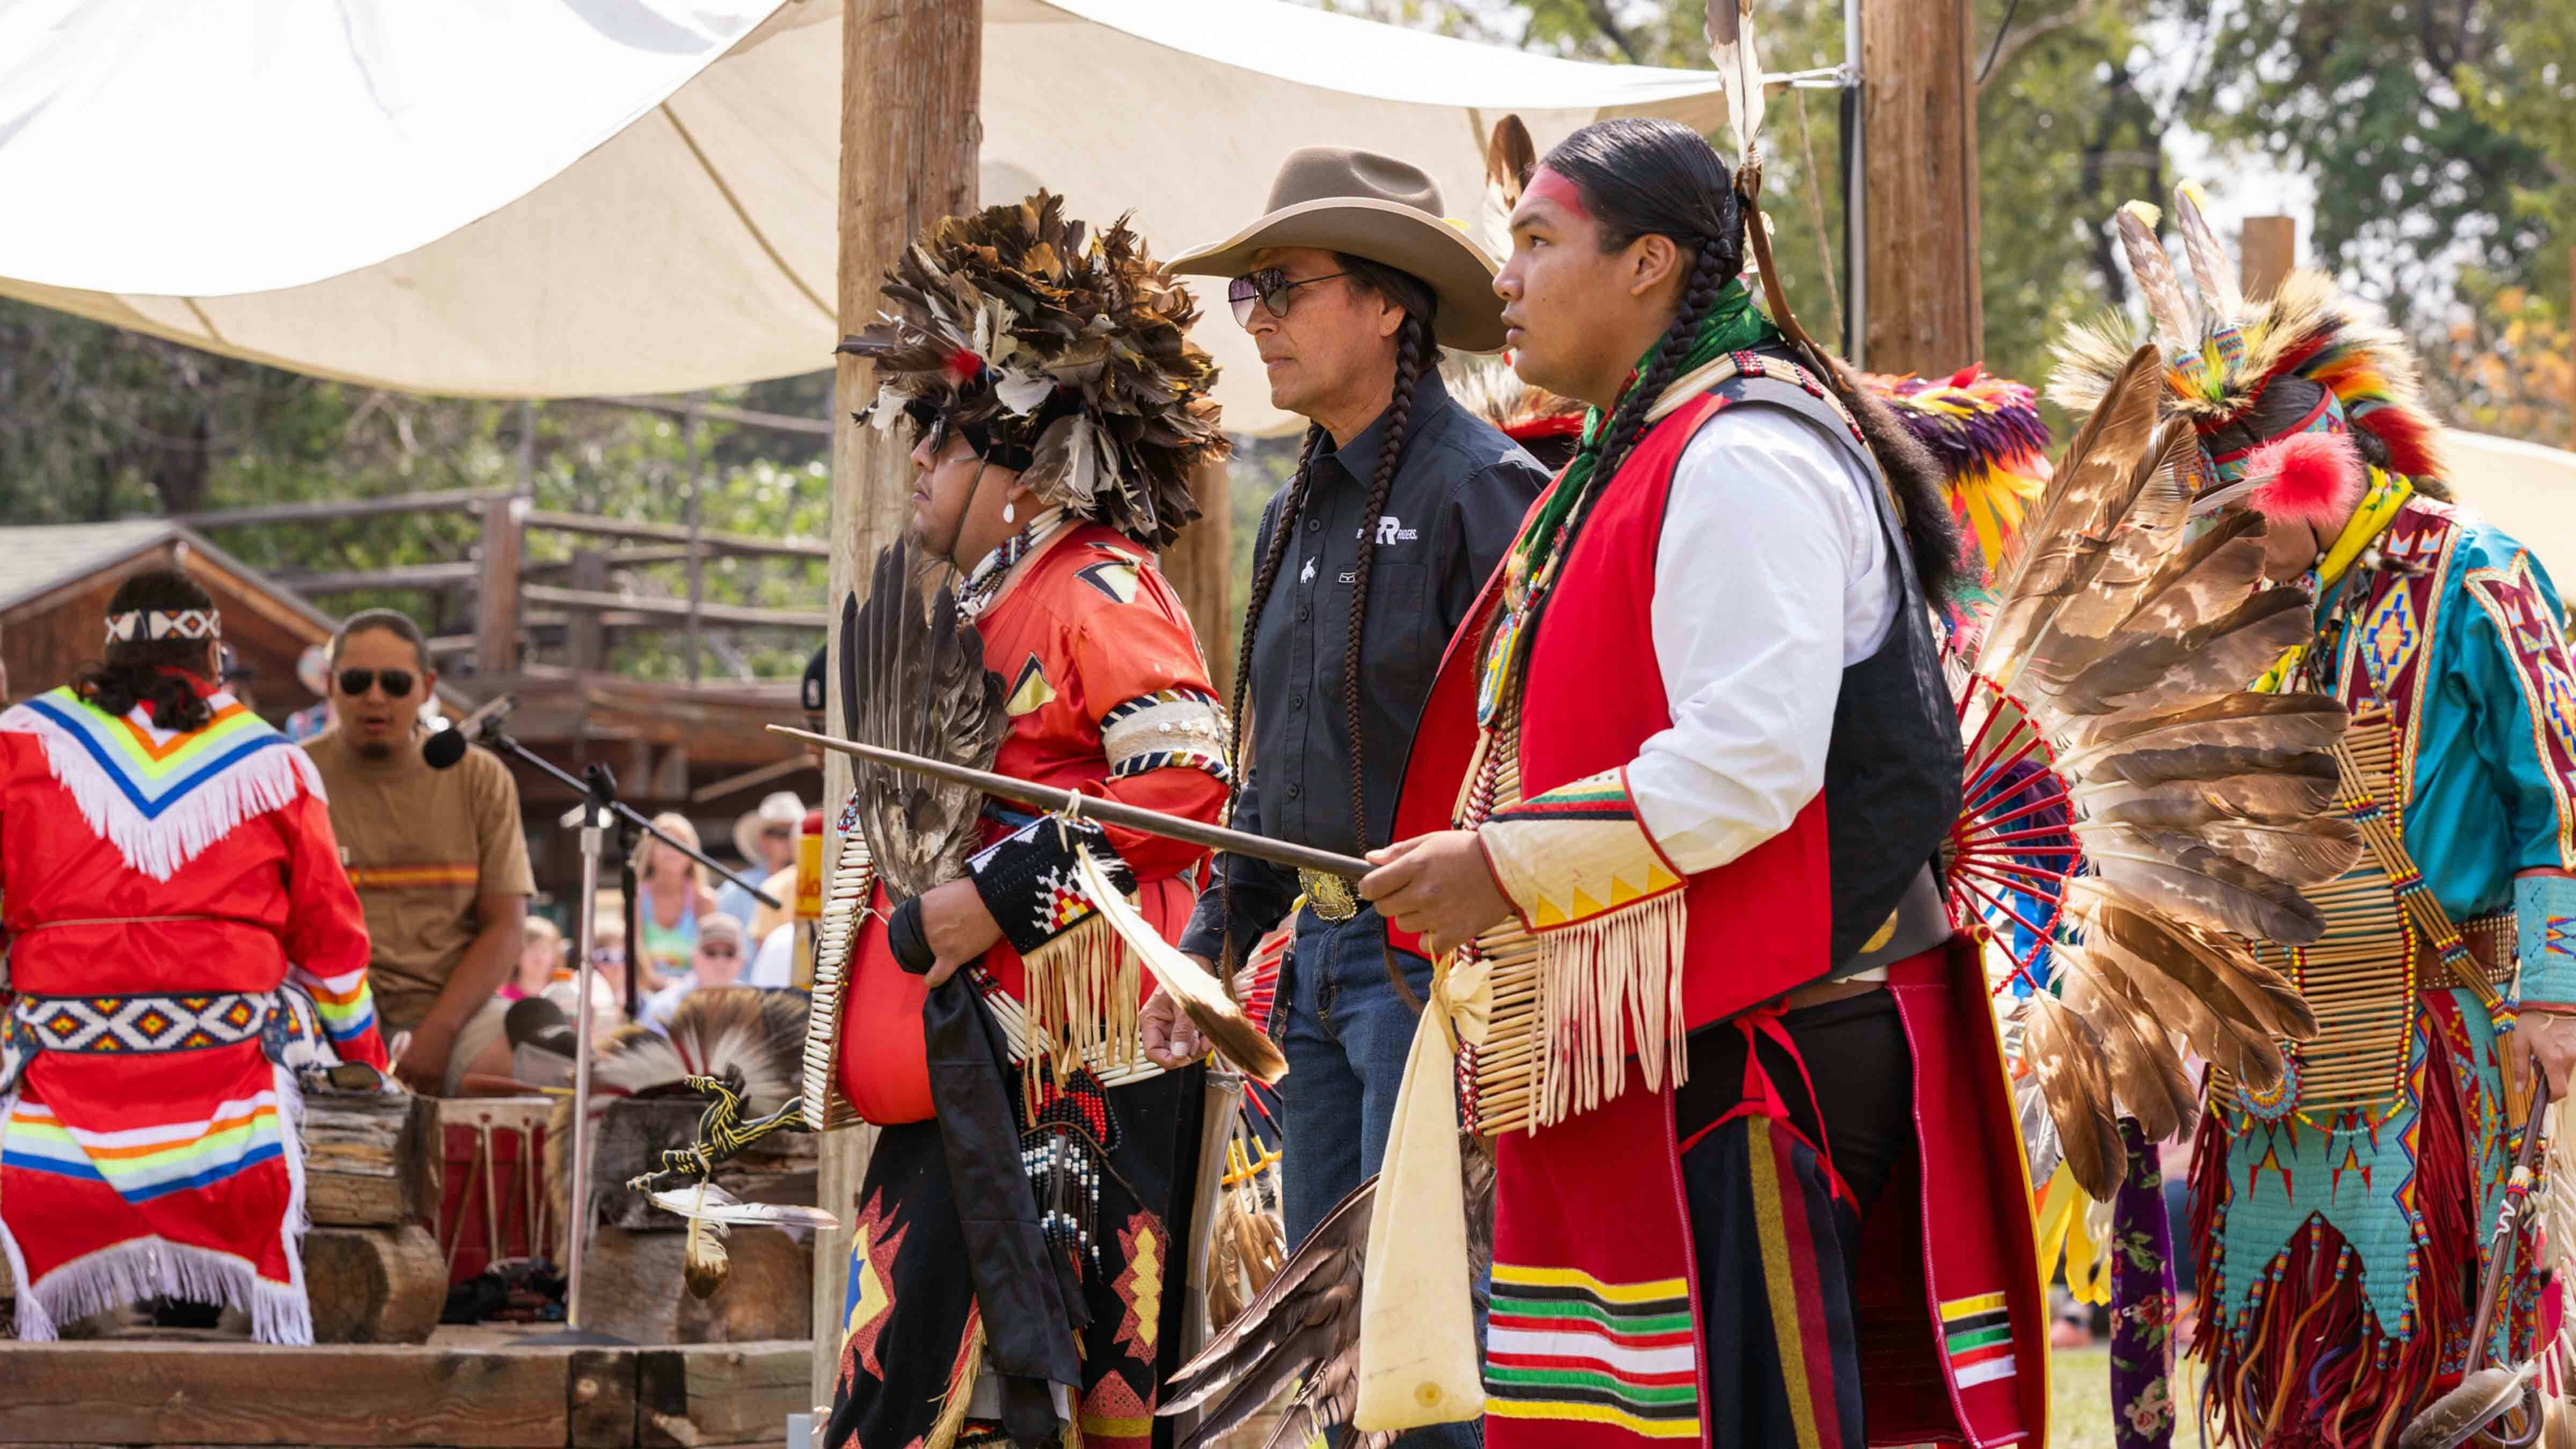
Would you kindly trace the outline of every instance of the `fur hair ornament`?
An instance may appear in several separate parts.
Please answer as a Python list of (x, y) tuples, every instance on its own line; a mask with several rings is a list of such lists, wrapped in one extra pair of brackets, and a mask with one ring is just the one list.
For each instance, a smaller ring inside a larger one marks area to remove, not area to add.
[(2358, 502), (2368, 480), (2364, 463), (2349, 434), (2330, 432), (2293, 433), (2263, 445), (2248, 457), (2245, 477), (2252, 484), (2248, 504), (2270, 520), (2305, 523), (2324, 530), (2338, 527)]
[(1192, 471), (1228, 449), (1209, 391), (1218, 372), (1209, 355), (1185, 335), (1199, 314), (1188, 289), (1166, 278), (1124, 216), (1097, 234), (1064, 215), (1062, 198), (1042, 190), (1026, 200), (936, 221), (888, 271), (880, 320), (836, 349), (874, 361), (881, 387), (871, 407), (857, 416), (884, 431), (908, 414), (923, 429), (944, 425), (972, 436), (988, 458), (1016, 467), (1042, 500), (1112, 528), (1150, 549), (1165, 547), (1200, 513), (1191, 488)]

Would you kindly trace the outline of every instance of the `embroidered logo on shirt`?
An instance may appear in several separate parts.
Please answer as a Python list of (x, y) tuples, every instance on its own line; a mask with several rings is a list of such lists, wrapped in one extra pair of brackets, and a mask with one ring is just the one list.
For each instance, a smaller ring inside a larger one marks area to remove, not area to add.
[(1318, 560), (1311, 557), (1305, 564), (1299, 578), (1300, 584), (1311, 584), (1316, 577)]
[(1400, 542), (1417, 541), (1419, 536), (1418, 529), (1404, 527), (1399, 518), (1393, 515), (1384, 515), (1378, 520), (1376, 542), (1380, 547)]

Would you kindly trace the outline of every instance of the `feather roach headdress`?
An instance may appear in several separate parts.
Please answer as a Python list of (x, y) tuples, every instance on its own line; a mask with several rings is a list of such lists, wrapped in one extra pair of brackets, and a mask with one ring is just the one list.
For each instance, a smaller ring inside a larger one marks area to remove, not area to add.
[[(2188, 296), (2155, 230), (2161, 216), (2153, 206), (2132, 201), (2115, 220), (2149, 313), (2152, 339), (2162, 359), (2165, 401), (2191, 423), (2200, 441), (2193, 480), (2201, 511), (2242, 498), (2273, 513), (2323, 512), (2362, 489), (2365, 464), (2420, 480), (2439, 477), (2438, 427), (2424, 403), (2417, 361), (2397, 331), (2366, 318), (2330, 277), (2314, 272), (2295, 272), (2267, 299), (2244, 298), (2234, 264), (2204, 215), (2199, 190), (2186, 182), (2175, 191), (2175, 213), (2199, 297)], [(2140, 339), (2125, 318), (2114, 316), (2075, 330), (2060, 344), (2049, 397), (2081, 415), (2097, 410)], [(2359, 446), (2348, 464), (2320, 452), (2258, 454), (2268, 443), (2307, 432), (2351, 435)], [(2280, 487), (2255, 464), (2299, 463), (2304, 469)]]
[(1980, 365), (1971, 365), (1943, 381), (1860, 373), (1864, 386), (1887, 402), (1907, 430), (1931, 452), (1940, 465), (1951, 510), (1962, 534), (1974, 538), (1981, 576), (2000, 567), (2031, 505), (2041, 497), (2051, 473), (2047, 453), (2051, 440), (2032, 389), (2025, 384), (1985, 374)]
[(1124, 217), (1096, 235), (1064, 216), (1062, 198), (1041, 190), (1025, 201), (940, 220), (889, 269), (879, 322), (837, 348), (876, 363), (880, 392), (862, 418), (885, 430), (906, 417), (920, 430), (958, 429), (995, 463), (1017, 468), (1039, 496), (1159, 550), (1200, 514), (1189, 483), (1192, 470), (1228, 447), (1209, 393), (1218, 371), (1207, 353), (1185, 335), (1198, 314), (1188, 290), (1166, 279)]

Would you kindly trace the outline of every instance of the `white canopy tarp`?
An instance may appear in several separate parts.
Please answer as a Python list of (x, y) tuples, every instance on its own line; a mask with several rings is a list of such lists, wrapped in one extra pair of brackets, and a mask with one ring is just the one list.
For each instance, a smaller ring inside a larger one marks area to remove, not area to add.
[[(675, 392), (813, 371), (833, 348), (841, 37), (835, 0), (253, 0), (231, 5), (168, 5), (159, 0), (15, 0), (0, 9), (0, 292), (172, 339), (309, 373), (442, 395), (533, 396)], [(1258, 214), (1277, 163), (1298, 145), (1344, 143), (1401, 155), (1433, 173), (1451, 215), (1477, 225), (1485, 132), (1506, 111), (1522, 115), (1541, 147), (1606, 114), (1662, 114), (1715, 131), (1724, 111), (1713, 73), (1585, 64), (1450, 40), (1270, 0), (988, 0), (982, 100), (984, 198), (1006, 199), (1042, 184), (1066, 195), (1075, 214), (1103, 221), (1130, 208), (1158, 255), (1228, 234)], [(1281, 431), (1248, 343), (1213, 295), (1199, 336), (1228, 369), (1218, 395), (1238, 431)]]
[(2563, 596), (2576, 586), (2576, 452), (2495, 436), (2453, 430), (2443, 433), (2441, 445), (2451, 484), (2459, 498), (2534, 552)]

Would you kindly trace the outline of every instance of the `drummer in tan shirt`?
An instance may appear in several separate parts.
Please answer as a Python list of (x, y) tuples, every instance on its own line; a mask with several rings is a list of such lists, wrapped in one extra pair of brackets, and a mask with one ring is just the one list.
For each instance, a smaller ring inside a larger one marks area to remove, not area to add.
[(371, 978), (387, 1041), (409, 1032), (394, 1069), (414, 1090), (452, 1096), (468, 1071), (508, 1074), (508, 1048), (500, 1027), (506, 1006), (496, 995), (521, 953), (527, 900), (533, 889), (515, 783), (499, 758), (476, 746), (449, 770), (434, 769), (422, 758), (419, 712), (435, 681), (419, 626), (398, 611), (372, 610), (351, 616), (333, 642), (330, 685), (337, 724), (305, 743), (327, 788), (332, 824), (364, 910), (372, 942)]

